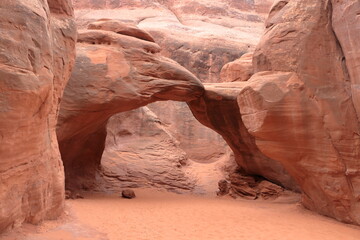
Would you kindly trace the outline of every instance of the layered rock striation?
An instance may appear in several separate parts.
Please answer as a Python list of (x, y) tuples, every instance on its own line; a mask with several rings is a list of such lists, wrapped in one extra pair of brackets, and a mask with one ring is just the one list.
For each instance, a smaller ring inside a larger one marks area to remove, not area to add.
[(238, 58), (243, 54), (254, 48), (262, 34), (264, 21), (274, 0), (249, 1), (243, 0), (223, 0), (219, 1), (203, 0), (184, 0), (180, 1), (168, 0), (115, 0), (103, 1), (75, 0), (74, 4), (76, 11), (76, 19), (80, 28), (84, 27), (90, 22), (102, 18), (109, 18), (132, 23), (151, 33), (161, 47), (163, 55), (176, 61), (193, 73), (203, 82), (219, 82), (219, 74), (223, 65)]
[(298, 190), (297, 185), (280, 163), (268, 157), (261, 152), (256, 144), (254, 137), (248, 131), (244, 123), (237, 100), (238, 96), (247, 86), (247, 82), (234, 82), (230, 83), (210, 83), (204, 84), (206, 92), (200, 99), (189, 102), (189, 105), (192, 112), (199, 122), (221, 134), (234, 153), (235, 159), (241, 169), (248, 174), (259, 175), (264, 177), (278, 184), (294, 190)]
[[(183, 1), (93, 1), (79, 0), (74, 2), (76, 10), (77, 22), (80, 28), (87, 26), (91, 28), (98, 28), (93, 24), (88, 23), (94, 19), (101, 18), (109, 18), (121, 20), (129, 28), (128, 22), (136, 24), (151, 33), (162, 48), (161, 54), (171, 58), (195, 74), (203, 82), (220, 82), (220, 69), (224, 64), (237, 58), (254, 47), (261, 35), (264, 20), (272, 1), (235, 1), (231, 0), (213, 1), (206, 0), (198, 1), (187, 0)], [(155, 102), (148, 107), (159, 117), (161, 122), (168, 125), (172, 135), (179, 141), (179, 148), (186, 153), (187, 157), (195, 162), (212, 163), (222, 158), (230, 152), (226, 142), (215, 132), (201, 125), (192, 115), (186, 102)], [(120, 27), (116, 31), (120, 31), (124, 32)], [(112, 20), (107, 23), (111, 25)]]
[[(343, 1), (277, 0), (271, 9), (264, 34), (254, 52), (251, 65), (249, 59), (231, 64), (224, 68), (225, 83), (203, 84), (192, 74), (174, 61), (160, 55), (161, 49), (150, 34), (132, 25), (104, 19), (89, 25), (89, 29), (79, 32), (75, 69), (65, 90), (59, 114), (59, 104), (74, 62), (76, 35), (71, 4), (68, 0), (28, 1), (14, 1), (0, 2), (0, 87), (0, 198), (0, 231), (19, 225), (24, 222), (37, 223), (44, 219), (56, 218), (62, 212), (64, 203), (64, 164), (67, 187), (91, 188), (96, 179), (107, 136), (106, 126), (110, 117), (118, 113), (132, 110), (156, 101), (170, 100), (187, 102), (196, 118), (205, 125), (221, 134), (233, 150), (239, 167), (248, 174), (258, 175), (289, 188), (302, 190), (302, 203), (309, 209), (348, 223), (360, 224), (360, 188), (359, 73), (360, 60), (358, 47), (360, 3), (355, 0)], [(242, 25), (232, 25), (231, 19), (238, 18), (260, 23), (255, 15), (235, 10), (245, 7), (247, 2), (226, 2), (236, 9), (225, 13), (229, 18), (211, 18), (226, 10), (216, 3), (189, 0), (182, 3), (167, 1), (132, 1), (133, 14), (148, 8), (142, 15), (134, 14), (132, 21), (142, 26), (151, 25), (154, 11), (161, 11), (171, 16), (171, 36), (163, 39), (171, 39), (164, 46), (180, 45), (175, 48), (167, 47), (168, 55), (180, 61), (188, 61), (205, 78), (215, 81), (211, 73), (220, 71), (220, 65), (212, 56), (222, 56), (221, 62), (235, 60), (215, 45), (223, 38), (211, 38), (200, 29), (216, 26), (214, 36), (224, 34), (224, 26), (242, 29)], [(225, 43), (241, 54), (253, 48), (244, 45), (239, 48), (231, 47), (240, 42), (233, 32), (223, 36), (232, 40)], [(198, 43), (190, 46), (172, 40), (187, 34)], [(199, 45), (204, 37), (210, 39), (206, 53), (210, 58), (201, 57)], [(120, 1), (104, 1), (105, 7), (116, 8), (115, 15), (122, 11)], [(76, 1), (77, 6), (97, 5), (98, 1)], [(265, 12), (267, 4), (257, 6), (251, 9), (258, 14)], [(131, 133), (119, 129), (112, 134), (114, 142), (118, 136)], [(87, 11), (79, 10), (77, 17), (87, 21)], [(185, 56), (195, 52), (192, 58), (180, 57), (180, 49), (187, 49)], [(161, 139), (171, 144), (172, 139), (168, 135)], [(91, 17), (103, 15), (101, 11), (90, 13)], [(167, 131), (163, 128), (153, 133), (162, 135)], [(111, 169), (101, 172), (111, 178)], [(248, 30), (247, 41), (255, 37)], [(161, 127), (153, 122), (148, 128)], [(57, 135), (54, 130), (58, 114)], [(194, 15), (194, 9), (204, 15)], [(109, 140), (108, 145), (118, 146)], [(60, 159), (58, 140), (63, 164)], [(110, 168), (115, 163), (108, 161)], [(174, 163), (182, 163), (178, 158)], [(200, 59), (197, 65), (194, 59)]]
[(196, 178), (187, 173), (186, 167), (189, 163), (187, 154), (179, 147), (179, 143), (168, 126), (161, 121), (154, 112), (148, 106), (115, 115), (109, 119), (106, 129), (107, 133), (104, 152), (101, 159), (101, 165), (97, 174), (96, 182), (94, 188), (96, 190), (110, 192), (119, 192), (122, 188), (154, 187), (176, 192), (193, 191), (195, 186)]
[(0, 126), (0, 232), (19, 225), (24, 222), (36, 224), (44, 219), (54, 219), (62, 213), (64, 204), (64, 175), (56, 138), (55, 128), (59, 105), (63, 90), (70, 75), (75, 56), (76, 30), (71, 2), (67, 0), (50, 0), (46, 1), (34, 0), (22, 1), (18, 0), (6, 1), (0, 1)]
[[(264, 158), (280, 163), (295, 180), (303, 194), (302, 202), (307, 208), (348, 223), (360, 224), (359, 171), (359, 126), (357, 106), (357, 82), (359, 77), (357, 73), (359, 62), (352, 42), (358, 32), (359, 22), (355, 20), (360, 7), (357, 1), (342, 2), (333, 1), (292, 0), (294, 1), (276, 1), (266, 22), (266, 31), (255, 51), (253, 59), (253, 67), (255, 74), (246, 82), (219, 84), (207, 88), (204, 98), (191, 103), (192, 110), (197, 118), (222, 134), (234, 151), (241, 166), (246, 167), (243, 161), (249, 155), (248, 151), (240, 152), (235, 149), (246, 149), (249, 145), (248, 141), (252, 138), (252, 143)], [(236, 105), (223, 113), (225, 107), (214, 108), (208, 104), (214, 102), (218, 105), (228, 106), (229, 96), (232, 101), (236, 96)], [(276, 170), (273, 176), (262, 175), (270, 179), (276, 180), (284, 185), (283, 173)], [(259, 166), (267, 166), (261, 158)], [(243, 129), (242, 135), (237, 133), (236, 129)], [(344, 20), (345, 26), (340, 26), (340, 19)], [(229, 121), (236, 118), (238, 123)], [(230, 89), (224, 92), (224, 88)]]
[[(80, 187), (89, 187), (88, 179), (93, 180), (100, 163), (106, 136), (106, 125), (109, 118), (116, 113), (123, 112), (138, 108), (152, 102), (165, 100), (184, 101), (189, 101), (199, 98), (203, 93), (203, 87), (200, 81), (188, 71), (175, 62), (158, 54), (161, 48), (150, 39), (139, 38), (140, 28), (135, 31), (127, 31), (127, 35), (117, 33), (117, 29), (124, 25), (120, 22), (105, 20), (99, 22), (92, 24), (97, 28), (79, 32), (77, 48), (77, 58), (73, 74), (65, 90), (64, 97), (62, 102), (57, 131), (60, 149), (65, 168), (66, 180), (68, 186), (75, 183)], [(131, 25), (131, 29), (137, 27)], [(142, 36), (148, 34), (143, 32)]]

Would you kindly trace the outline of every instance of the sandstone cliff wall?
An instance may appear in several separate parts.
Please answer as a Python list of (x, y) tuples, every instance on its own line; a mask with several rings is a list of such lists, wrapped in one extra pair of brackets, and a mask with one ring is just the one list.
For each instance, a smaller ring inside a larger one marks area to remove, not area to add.
[(55, 127), (59, 108), (59, 104), (65, 84), (69, 78), (75, 54), (76, 30), (71, 2), (66, 0), (29, 0), (25, 1), (17, 0), (6, 0), (0, 2), (0, 143), (0, 231), (17, 226), (23, 222), (36, 223), (44, 219), (54, 219), (62, 213), (64, 202), (64, 175), (56, 138)]
[[(254, 144), (262, 156), (282, 164), (287, 172), (293, 177), (303, 193), (303, 204), (309, 209), (345, 222), (360, 224), (359, 171), (359, 146), (358, 96), (357, 91), (359, 58), (356, 54), (356, 43), (352, 41), (357, 37), (360, 22), (355, 20), (360, 7), (358, 1), (325, 1), (293, 0), (291, 1), (279, 1), (274, 5), (266, 22), (266, 30), (254, 53), (253, 62), (255, 74), (247, 81), (206, 86), (206, 92), (203, 99), (191, 103), (191, 108), (199, 120), (221, 133), (235, 149), (250, 149), (250, 153), (255, 154), (249, 146)], [(241, 166), (247, 167), (248, 152), (239, 151), (236, 156)], [(236, 107), (224, 113), (224, 103), (235, 96), (237, 100)], [(223, 124), (228, 119), (236, 119), (245, 125), (234, 128), (234, 124)], [(280, 172), (272, 167), (275, 172), (271, 177), (280, 182), (284, 181)], [(268, 166), (267, 162), (260, 159), (258, 166), (263, 167)], [(236, 134), (237, 129), (245, 129), (245, 134)], [(340, 26), (339, 19), (343, 20), (344, 25)], [(224, 118), (219, 118), (219, 113), (223, 113)], [(213, 108), (214, 103), (221, 107)]]

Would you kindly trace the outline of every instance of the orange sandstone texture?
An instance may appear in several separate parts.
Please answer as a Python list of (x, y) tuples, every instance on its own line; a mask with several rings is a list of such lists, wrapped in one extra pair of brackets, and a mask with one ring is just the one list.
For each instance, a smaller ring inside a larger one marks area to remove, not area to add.
[(196, 180), (185, 172), (185, 168), (188, 163), (188, 159), (186, 153), (179, 147), (179, 143), (167, 125), (165, 124), (147, 106), (137, 109), (117, 114), (110, 118), (106, 128), (107, 134), (104, 152), (101, 159), (101, 166), (98, 172), (96, 181), (94, 188), (101, 191), (114, 192), (119, 192), (124, 188), (129, 187), (133, 188), (144, 187), (155, 187), (165, 189), (172, 191), (188, 191), (193, 190)]
[(246, 53), (238, 59), (223, 66), (223, 67), (220, 74), (221, 80), (223, 82), (246, 81), (254, 74), (252, 61), (253, 57), (253, 53)]
[[(239, 57), (250, 49), (254, 48), (260, 37), (263, 29), (263, 23), (272, 1), (235, 1), (231, 0), (213, 1), (206, 0), (198, 1), (107, 1), (95, 1), (77, 0), (75, 4), (78, 25), (82, 28), (88, 24), (91, 19), (106, 18), (120, 19), (128, 29), (132, 28), (128, 22), (133, 23), (150, 32), (162, 48), (161, 54), (172, 58), (191, 71), (204, 82), (220, 82), (220, 69), (226, 63)], [(179, 141), (178, 147), (181, 152), (185, 153), (188, 158), (197, 162), (210, 163), (222, 158), (228, 154), (229, 150), (224, 141), (217, 133), (200, 125), (194, 118), (185, 102), (157, 102), (148, 107), (159, 117), (162, 123), (167, 124), (171, 135)], [(110, 30), (124, 34), (126, 28), (120, 27), (118, 21), (110, 20), (103, 24), (91, 23), (88, 28)], [(138, 161), (139, 167), (129, 164), (126, 171), (131, 171), (131, 165), (139, 172), (142, 159)], [(123, 139), (129, 141), (133, 138), (137, 138), (137, 132)], [(134, 153), (141, 155), (145, 153), (142, 148), (137, 152), (136, 148), (132, 148)], [(110, 153), (114, 148), (106, 146), (105, 152)], [(147, 132), (138, 132), (140, 136), (145, 136)], [(121, 143), (121, 136), (117, 136), (117, 143)], [(248, 58), (250, 67), (252, 58)], [(108, 162), (104, 158), (103, 163)], [(138, 113), (134, 113), (135, 118)], [(118, 149), (115, 154), (119, 154)], [(169, 159), (174, 159), (172, 155)], [(133, 162), (132, 158), (128, 159)]]
[(60, 100), (65, 85), (69, 77), (74, 60), (75, 52), (76, 32), (71, 1), (65, 0), (29, 0), (25, 1), (15, 0), (0, 1), (0, 142), (0, 232), (19, 225), (24, 222), (37, 223), (44, 219), (54, 219), (62, 213), (64, 202), (64, 175), (56, 138), (55, 129)]
[(209, 83), (205, 84), (205, 93), (200, 99), (189, 102), (189, 105), (193, 114), (201, 123), (222, 135), (231, 148), (234, 153), (234, 157), (240, 168), (249, 174), (260, 175), (278, 184), (294, 190), (298, 190), (297, 185), (280, 163), (268, 157), (261, 152), (256, 144), (253, 136), (248, 131), (244, 123), (238, 106), (237, 97), (246, 86), (247, 82), (233, 82), (231, 83)]
[[(345, 222), (360, 223), (360, 143), (358, 119), (356, 112), (357, 102), (353, 100), (358, 98), (356, 82), (359, 81), (354, 62), (359, 59), (355, 57), (345, 44), (341, 45), (333, 29), (333, 18), (341, 14), (336, 7), (348, 8), (351, 4), (339, 3), (334, 4), (330, 1), (303, 1), (291, 1), (271, 15), (268, 20), (268, 27), (254, 55), (255, 71), (272, 71), (268, 75), (279, 74), (273, 71), (290, 72), (286, 80), (282, 77), (270, 84), (259, 77), (238, 97), (239, 106), (245, 123), (251, 135), (255, 137), (258, 146), (266, 155), (282, 163), (299, 184), (303, 192), (303, 202), (306, 207)], [(351, 6), (360, 10), (360, 6), (353, 1), (349, 1), (355, 3)], [(351, 28), (359, 28), (360, 22), (356, 22)], [(343, 12), (345, 18), (351, 21), (352, 13), (347, 16)], [(302, 13), (294, 16), (294, 11)], [(256, 127), (252, 122), (257, 122)]]
[[(189, 101), (196, 99), (202, 95), (204, 90), (200, 81), (188, 71), (172, 60), (159, 55), (160, 48), (156, 43), (139, 38), (140, 29), (136, 29), (135, 34), (124, 35), (110, 30), (114, 28), (107, 28), (109, 20), (102, 20), (97, 23), (97, 29), (81, 31), (78, 37), (76, 64), (71, 78), (65, 90), (64, 97), (62, 102), (57, 131), (60, 149), (65, 168), (66, 182), (69, 187), (91, 187), (91, 183), (86, 180), (93, 180), (100, 163), (102, 153), (105, 145), (106, 131), (106, 123), (112, 115), (138, 108), (152, 102), (164, 100)], [(141, 36), (148, 35), (144, 31)], [(118, 24), (113, 21), (112, 26)], [(119, 27), (124, 24), (118, 23)], [(100, 29), (109, 29), (109, 31)]]
[[(358, 1), (324, 1), (295, 0), (291, 1), (276, 1), (266, 22), (267, 28), (255, 51), (253, 60), (255, 73), (247, 82), (219, 84), (207, 89), (203, 99), (191, 103), (193, 111), (199, 120), (206, 123), (223, 135), (234, 149), (244, 149), (242, 143), (253, 139), (252, 144), (265, 156), (282, 164), (287, 171), (295, 180), (303, 192), (302, 202), (309, 209), (345, 222), (360, 224), (360, 146), (358, 114), (358, 73), (359, 59), (356, 54), (357, 48), (354, 40), (358, 34), (360, 22), (355, 20), (360, 10)], [(214, 102), (220, 106), (233, 97), (231, 93), (238, 87), (236, 106), (222, 116), (233, 115), (225, 118), (219, 117), (219, 112), (224, 111), (225, 107), (209, 107), (209, 103)], [(228, 119), (241, 119), (245, 133), (252, 137), (236, 134), (232, 126), (237, 123), (227, 124), (222, 123)], [(247, 154), (234, 152), (243, 166), (242, 159), (246, 159)], [(272, 175), (282, 183), (281, 173)], [(224, 88), (230, 89), (225, 93)], [(267, 166), (261, 162), (260, 166)]]
[(176, 61), (195, 74), (202, 82), (219, 82), (219, 74), (223, 65), (238, 58), (243, 54), (254, 49), (262, 33), (266, 16), (274, 0), (258, 0), (254, 1), (240, 0), (180, 0), (100, 0), (96, 1), (90, 0), (74, 0), (76, 19), (80, 28), (84, 27), (91, 21), (103, 18), (109, 18), (134, 23), (151, 34), (162, 48), (162, 54)]

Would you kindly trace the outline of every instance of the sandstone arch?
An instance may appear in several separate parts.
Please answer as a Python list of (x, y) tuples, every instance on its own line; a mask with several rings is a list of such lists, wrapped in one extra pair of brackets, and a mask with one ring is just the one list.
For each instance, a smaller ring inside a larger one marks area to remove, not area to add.
[[(281, 163), (298, 184), (303, 194), (302, 203), (309, 209), (344, 222), (360, 224), (360, 188), (359, 173), (360, 155), (358, 109), (358, 77), (359, 59), (355, 57), (357, 50), (355, 42), (349, 43), (358, 35), (359, 22), (353, 21), (360, 6), (358, 1), (339, 2), (333, 1), (292, 0), (294, 1), (277, 1), (270, 13), (265, 32), (255, 51), (253, 61), (255, 74), (246, 82), (205, 85), (206, 91), (202, 98), (190, 103), (192, 110), (200, 121), (218, 131), (223, 132), (223, 136), (229, 138), (232, 144), (236, 145), (235, 149), (241, 149), (243, 143), (252, 139), (255, 147), (266, 157)], [(241, 127), (236, 127), (230, 119), (238, 119), (238, 123), (243, 123), (246, 130), (235, 134)], [(227, 101), (232, 102), (239, 110), (224, 111)], [(248, 166), (246, 158), (240, 158), (240, 165)], [(346, 19), (344, 27), (340, 27), (339, 19)], [(251, 157), (251, 161), (259, 161), (257, 157)], [(266, 161), (260, 160), (261, 164), (267, 165)], [(239, 139), (243, 134), (250, 134)]]
[(99, 165), (104, 148), (106, 133), (106, 123), (111, 116), (117, 113), (135, 109), (155, 101), (170, 100), (187, 102), (199, 98), (203, 93), (204, 89), (202, 83), (192, 74), (175, 62), (158, 54), (160, 47), (148, 38), (144, 39), (148, 34), (133, 26), (128, 27), (134, 31), (126, 31), (126, 35), (119, 33), (118, 29), (124, 29), (124, 24), (116, 21), (108, 20), (101, 20), (90, 25), (91, 29), (79, 33), (77, 48), (77, 57), (73, 74), (65, 90), (60, 112), (57, 130), (60, 150), (64, 164), (66, 177), (66, 182), (69, 187), (74, 184), (79, 188), (89, 180), (93, 179), (96, 170)]

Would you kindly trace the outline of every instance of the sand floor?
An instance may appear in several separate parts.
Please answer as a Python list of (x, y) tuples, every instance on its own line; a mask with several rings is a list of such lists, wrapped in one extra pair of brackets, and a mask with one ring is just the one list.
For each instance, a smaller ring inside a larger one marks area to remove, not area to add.
[(298, 197), (291, 195), (275, 201), (258, 201), (236, 200), (229, 198), (222, 198), (205, 196), (181, 195), (149, 189), (136, 190), (137, 198), (130, 200), (111, 195), (87, 194), (85, 199), (71, 200), (66, 200), (67, 210), (63, 217), (56, 221), (48, 221), (39, 226), (26, 225), (20, 230), (1, 236), (0, 240), (118, 240), (122, 239), (131, 240), (156, 240), (160, 239), (173, 240), (234, 240), (354, 240), (360, 240), (360, 227), (343, 224), (329, 218), (323, 217), (304, 209), (297, 203)]

